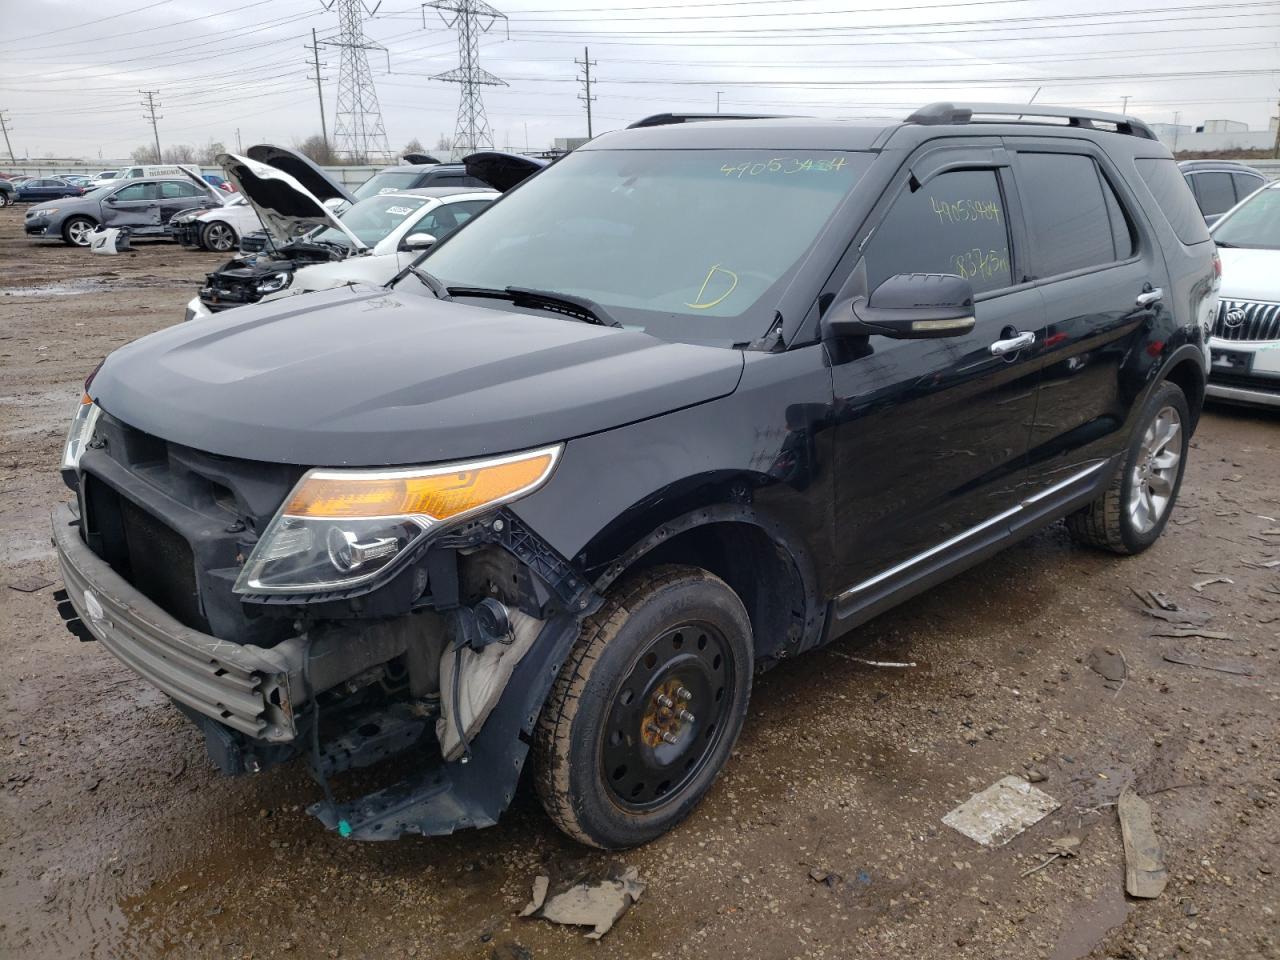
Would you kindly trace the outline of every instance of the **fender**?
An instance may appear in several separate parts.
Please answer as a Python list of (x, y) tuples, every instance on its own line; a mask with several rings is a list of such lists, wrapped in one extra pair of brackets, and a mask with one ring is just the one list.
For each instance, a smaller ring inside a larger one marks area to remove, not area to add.
[[(794, 583), (792, 590), (766, 590), (757, 595), (741, 596), (754, 623), (769, 622), (779, 625), (767, 635), (754, 637), (757, 663), (768, 667), (783, 657), (792, 656), (817, 645), (823, 633), (828, 605), (819, 591), (814, 560), (803, 541), (778, 520), (745, 503), (721, 503), (702, 506), (653, 525), (647, 534), (612, 559), (594, 581), (596, 592), (602, 593), (623, 574), (658, 549), (673, 545), (678, 558), (684, 553), (677, 541), (686, 534), (713, 526), (729, 524), (761, 532), (789, 570)], [(792, 615), (796, 601), (804, 607), (798, 619)], [(696, 557), (696, 546), (689, 541), (690, 559)], [(778, 609), (780, 600), (788, 601), (789, 610)], [(777, 577), (767, 576), (766, 581), (777, 587)], [(725, 570), (719, 573), (729, 582), (734, 578)], [(767, 571), (755, 567), (762, 575)]]

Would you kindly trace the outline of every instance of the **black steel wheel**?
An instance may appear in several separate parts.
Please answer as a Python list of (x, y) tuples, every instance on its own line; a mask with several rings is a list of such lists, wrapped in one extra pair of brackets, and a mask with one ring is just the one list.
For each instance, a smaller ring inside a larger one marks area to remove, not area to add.
[(588, 620), (543, 709), (536, 734), (537, 787), (545, 809), (560, 828), (583, 843), (606, 849), (620, 849), (648, 842), (680, 823), (706, 793), (731, 752), (745, 720), (753, 665), (751, 626), (741, 600), (723, 581), (702, 569), (665, 565), (642, 572), (615, 585), (601, 610)]
[(657, 637), (635, 660), (629, 673), (617, 687), (601, 738), (601, 758), (612, 800), (626, 810), (646, 810), (661, 805), (667, 796), (679, 793), (704, 767), (725, 731), (730, 701), (724, 694), (734, 686), (733, 661), (721, 630), (707, 622), (690, 622), (677, 625)]

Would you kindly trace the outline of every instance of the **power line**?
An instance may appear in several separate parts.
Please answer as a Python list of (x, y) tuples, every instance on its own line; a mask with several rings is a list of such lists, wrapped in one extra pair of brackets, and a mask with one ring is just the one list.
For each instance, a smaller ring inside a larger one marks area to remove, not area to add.
[(596, 61), (591, 61), (589, 57), (589, 49), (584, 46), (584, 55), (581, 61), (575, 59), (574, 63), (582, 67), (584, 74), (580, 81), (584, 84), (584, 93), (577, 97), (585, 103), (587, 123), (587, 135), (589, 140), (593, 137), (592, 120), (592, 103), (596, 98), (591, 92), (591, 67), (596, 65)]
[[(422, 8), (433, 7), (447, 27), (456, 28), (458, 35), (459, 66), (431, 78), (460, 84), (461, 92), (455, 135), (454, 148), (470, 151), (493, 146), (493, 139), (485, 111), (480, 89), (484, 86), (506, 86), (506, 82), (479, 65), (479, 41), (481, 34), (488, 32), (497, 20), (507, 20), (507, 16), (484, 0), (429, 0)], [(445, 17), (446, 11), (453, 14), (452, 19)]]
[(172, 0), (156, 0), (154, 2), (116, 14), (105, 16), (94, 20), (79, 22), (63, 27), (28, 35), (0, 40), (0, 44), (17, 43), (24, 43), (29, 40), (70, 30), (79, 29), (90, 26), (123, 16), (130, 15), (136, 13), (172, 2)]
[(156, 111), (159, 105), (154, 98), (159, 94), (159, 90), (142, 90), (138, 91), (146, 98), (142, 106), (147, 110), (155, 139), (155, 152), (157, 165), (162, 162), (162, 155), (158, 133), (157, 120), (163, 117), (158, 117)]

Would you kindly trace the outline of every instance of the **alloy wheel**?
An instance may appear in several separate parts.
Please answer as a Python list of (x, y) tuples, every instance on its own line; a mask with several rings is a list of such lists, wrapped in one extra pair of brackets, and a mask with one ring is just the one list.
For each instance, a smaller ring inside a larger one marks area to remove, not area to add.
[(206, 243), (210, 249), (220, 253), (230, 250), (234, 245), (234, 235), (230, 227), (224, 224), (215, 222), (208, 226), (205, 233)]
[(1173, 497), (1181, 458), (1182, 420), (1178, 411), (1172, 406), (1163, 406), (1151, 421), (1144, 434), (1133, 465), (1127, 509), (1135, 531), (1145, 534), (1155, 527), (1169, 508)]
[(719, 630), (709, 624), (691, 622), (666, 631), (649, 644), (615, 692), (602, 735), (601, 754), (602, 774), (612, 801), (627, 811), (649, 810), (671, 801), (695, 778), (714, 751), (725, 728), (725, 719), (733, 699), (734, 669), (727, 642)]
[(92, 231), (93, 225), (87, 221), (83, 220), (75, 220), (68, 225), (67, 230), (68, 237), (74, 245), (85, 246), (90, 244), (89, 235)]

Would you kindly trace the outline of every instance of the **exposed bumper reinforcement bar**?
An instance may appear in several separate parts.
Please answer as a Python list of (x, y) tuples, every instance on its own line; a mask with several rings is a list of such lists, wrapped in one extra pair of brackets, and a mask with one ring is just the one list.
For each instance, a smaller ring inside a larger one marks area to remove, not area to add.
[(79, 533), (79, 521), (68, 503), (52, 511), (53, 539), (70, 605), (81, 622), (116, 658), (179, 703), (250, 737), (271, 742), (288, 742), (297, 736), (289, 687), (290, 668), (297, 669), (279, 651), (233, 643), (186, 627), (128, 583), (85, 545)]

